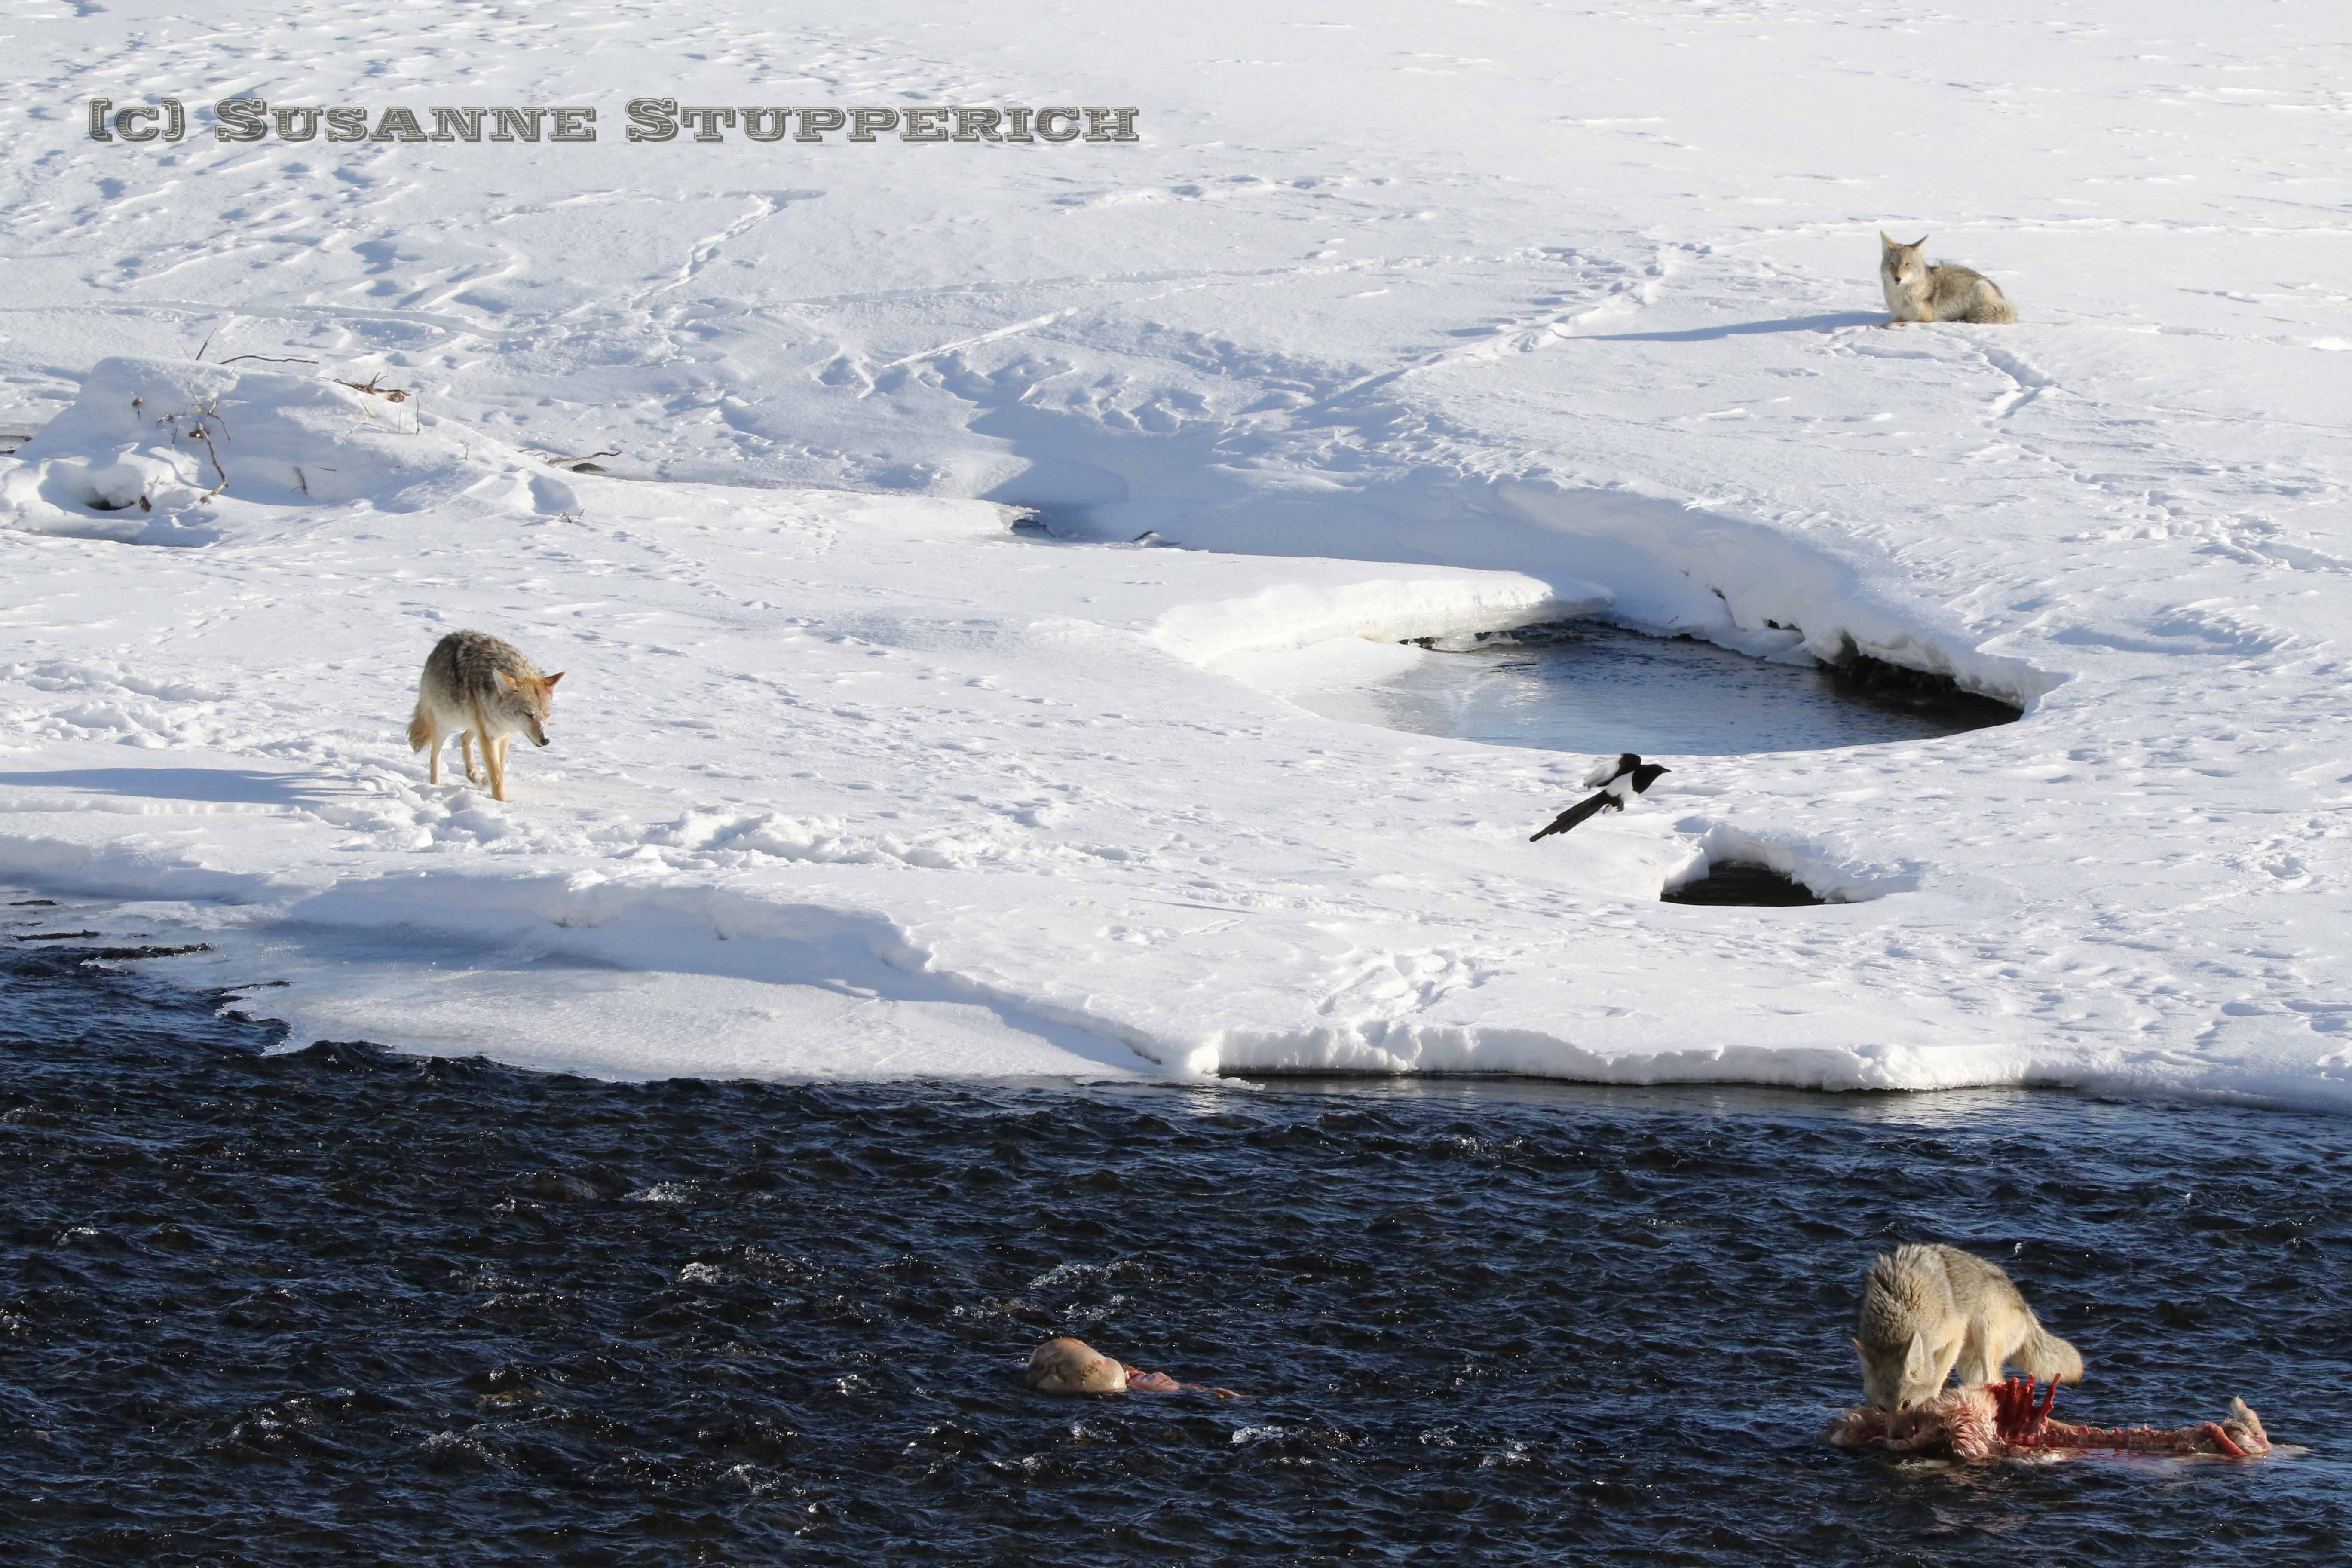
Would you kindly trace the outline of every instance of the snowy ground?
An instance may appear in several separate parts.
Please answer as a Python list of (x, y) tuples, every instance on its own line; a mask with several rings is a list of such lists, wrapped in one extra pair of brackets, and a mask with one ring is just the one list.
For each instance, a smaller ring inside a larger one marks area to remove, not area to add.
[[(2333, 7), (1832, 5), (1194, 5), (1171, 16), (892, 0), (819, 26), (745, 5), (262, 6), (237, 0), (198, 15), (155, 4), (9, 8), (0, 426), (56, 423), (0, 471), (0, 880), (47, 896), (131, 899), (139, 930), (213, 932), (192, 982), (291, 980), (247, 1003), (318, 1034), (636, 1073), (1034, 1073), (1339, 1067), (1891, 1086), (2045, 1081), (2352, 1106), (2347, 723), (2340, 628), (2352, 596), (2347, 43)], [(1633, 813), (1530, 847), (1583, 763), (1320, 720), (1278, 693), (1407, 658), (1371, 642), (1597, 606), (1751, 647), (1857, 646), (2032, 705), (2021, 724), (1924, 743), (1692, 761)], [(81, 102), (139, 93), (312, 103), (594, 103), (594, 146), (92, 144)], [(638, 94), (719, 103), (1135, 103), (1139, 145), (624, 144), (620, 105)], [(512, 803), (424, 779), (398, 733), (425, 649), (457, 625), (499, 632), (567, 673), (551, 750), (517, 756)], [(1879, 228), (1998, 278), (2021, 324), (1876, 330)], [(1762, 857), (1853, 902), (1799, 911), (1667, 907), (1656, 892), (1725, 851)], [(1089, 550), (1015, 539), (995, 501), (1038, 507), (1063, 531), (1193, 547)], [(526, 453), (610, 448), (608, 479), (561, 474)], [(186, 431), (212, 405), (229, 488)], [(380, 374), (404, 404), (332, 386)]]

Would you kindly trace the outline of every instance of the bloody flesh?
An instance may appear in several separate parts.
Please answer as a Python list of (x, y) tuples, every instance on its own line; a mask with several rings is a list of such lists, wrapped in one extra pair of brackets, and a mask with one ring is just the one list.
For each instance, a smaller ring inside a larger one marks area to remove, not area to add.
[(2030, 1376), (1945, 1394), (1930, 1405), (1890, 1417), (1885, 1411), (1870, 1408), (1851, 1411), (1832, 1424), (1827, 1436), (1833, 1444), (1851, 1447), (1883, 1441), (1891, 1451), (1941, 1454), (1962, 1459), (2009, 1458), (2024, 1455), (2099, 1451), (2157, 1455), (2206, 1455), (2242, 1458), (2270, 1453), (2271, 1444), (2257, 1415), (2241, 1400), (2233, 1399), (2228, 1418), (2175, 1428), (2083, 1426), (2053, 1419), (2059, 1382), (2054, 1379), (2037, 1397), (2037, 1382)]

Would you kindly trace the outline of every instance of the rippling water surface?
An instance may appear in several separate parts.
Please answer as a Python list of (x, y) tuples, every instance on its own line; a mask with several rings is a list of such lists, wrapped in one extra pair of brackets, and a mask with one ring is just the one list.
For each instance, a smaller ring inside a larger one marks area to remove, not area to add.
[[(134, 977), (104, 978), (55, 942), (0, 957), (0, 1182), (8, 1200), (0, 1319), (0, 1558), (13, 1563), (2326, 1563), (2352, 1551), (2341, 1441), (2352, 1420), (2351, 1122), (2298, 1115), (2003, 1093), (1833, 1098), (1752, 1091), (1613, 1091), (1456, 1082), (1108, 1089), (601, 1083), (338, 1046), (267, 1056), (275, 1036)], [(2251, 1463), (2118, 1460), (1959, 1469), (1827, 1450), (1816, 1434), (1857, 1386), (1847, 1341), (1859, 1271), (1875, 1247), (1906, 1237), (1948, 1238), (2002, 1260), (2094, 1373), (2061, 1407), (2080, 1420), (2188, 1422), (2242, 1394), (2300, 1453)], [(1053, 1332), (1252, 1396), (1056, 1400), (1023, 1392), (1014, 1369)]]

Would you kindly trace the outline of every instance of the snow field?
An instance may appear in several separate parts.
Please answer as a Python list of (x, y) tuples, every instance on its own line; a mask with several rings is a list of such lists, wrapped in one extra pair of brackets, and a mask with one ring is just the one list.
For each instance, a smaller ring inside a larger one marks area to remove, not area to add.
[[(886, 4), (848, 33), (720, 6), (686, 19), (593, 4), (565, 16), (434, 7), (396, 17), (232, 5), (200, 28), (134, 4), (96, 29), (32, 6), (15, 19), (10, 304), (0, 317), (0, 422), (54, 423), (0, 472), (0, 879), (131, 900), (221, 939), (191, 978), (293, 980), (267, 1001), (299, 1030), (633, 1073), (1480, 1070), (1886, 1087), (2021, 1081), (2347, 1103), (2345, 617), (2344, 46), (2318, 6), (2278, 5), (2217, 41), (2200, 7), (2098, 5), (2073, 14), (1632, 3), (1574, 15), (1498, 6), (1190, 7), (1181, 16), (1075, 19), (992, 0), (950, 15)], [(1857, 647), (2031, 705), (2023, 723), (1934, 742), (1711, 760), (1565, 844), (1525, 845), (1584, 764), (1315, 720), (1279, 693), (1396, 668), (1395, 637), (1499, 626), (1604, 603), (1618, 617), (1766, 652)], [(79, 97), (165, 79), (188, 99), (610, 102), (656, 88), (697, 101), (1137, 101), (1142, 145), (1033, 157), (1016, 149), (99, 147), (79, 142)], [(397, 737), (425, 648), (467, 624), (506, 636), (566, 679), (551, 751), (517, 757), (514, 803), (427, 787)], [(1877, 330), (1878, 229), (1987, 270), (2019, 305), (2019, 327)], [(1850, 902), (1796, 912), (1659, 907), (1656, 891), (1710, 856), (1760, 858)], [(1014, 539), (994, 501), (1035, 507), (1063, 533), (1190, 547), (1093, 551)], [(525, 455), (616, 447), (615, 479), (568, 474)], [(228, 409), (221, 461), (163, 416)], [(399, 405), (333, 383), (377, 376), (421, 395)]]

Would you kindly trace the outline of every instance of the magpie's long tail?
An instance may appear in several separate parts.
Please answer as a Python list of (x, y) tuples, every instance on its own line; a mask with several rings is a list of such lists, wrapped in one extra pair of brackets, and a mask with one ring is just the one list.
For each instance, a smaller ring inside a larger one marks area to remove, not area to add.
[(1611, 808), (1622, 809), (1622, 805), (1605, 790), (1591, 796), (1562, 813), (1549, 825), (1530, 836), (1530, 842), (1538, 841), (1546, 837), (1568, 832), (1603, 809)]

